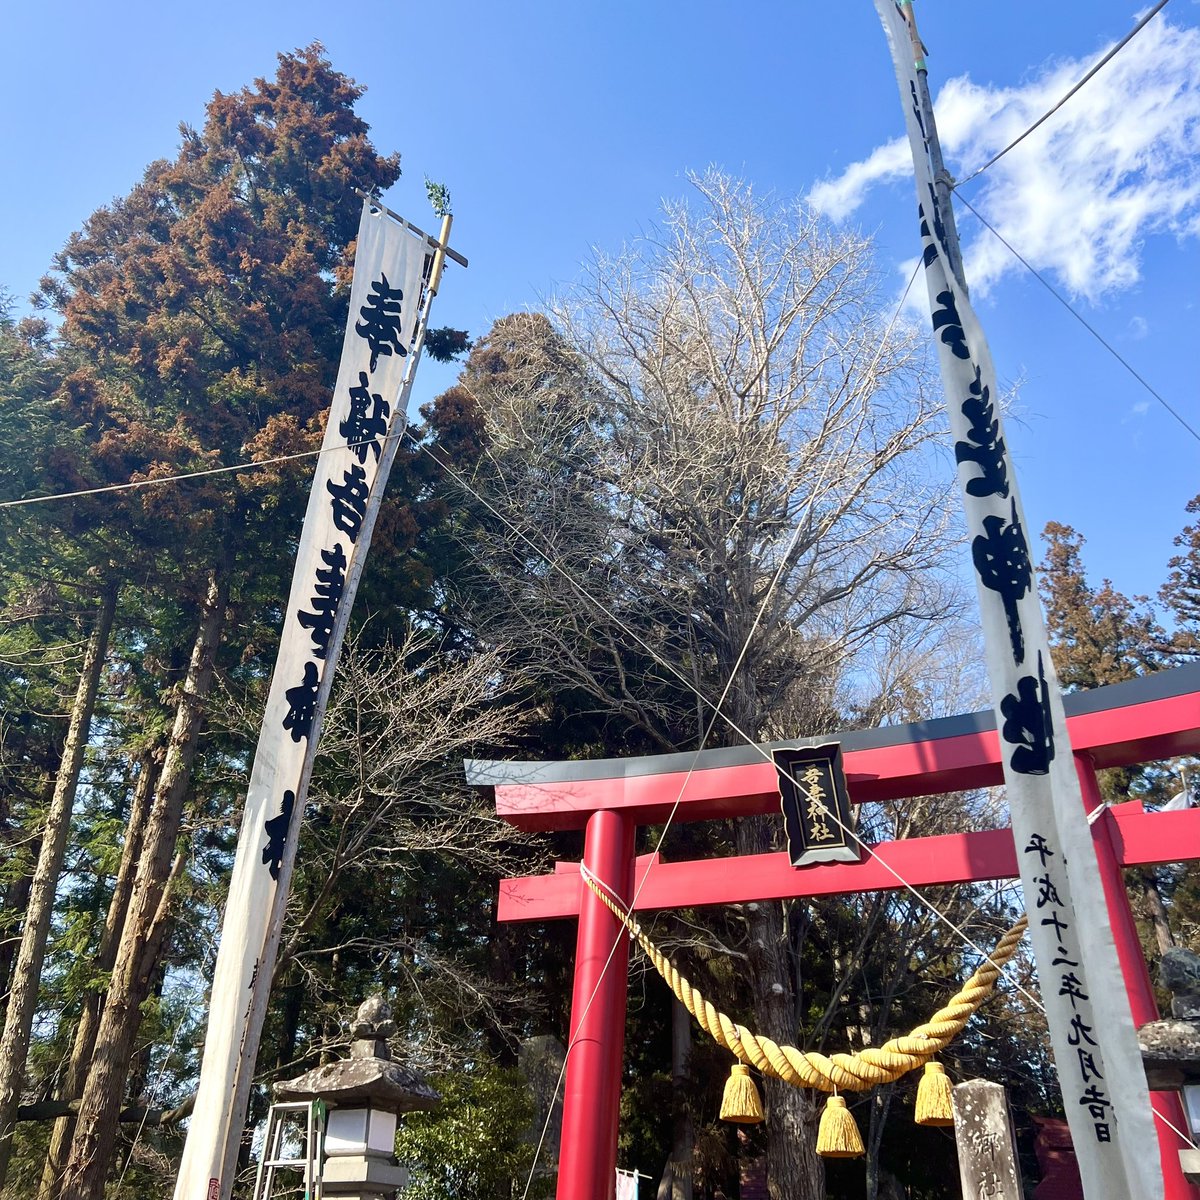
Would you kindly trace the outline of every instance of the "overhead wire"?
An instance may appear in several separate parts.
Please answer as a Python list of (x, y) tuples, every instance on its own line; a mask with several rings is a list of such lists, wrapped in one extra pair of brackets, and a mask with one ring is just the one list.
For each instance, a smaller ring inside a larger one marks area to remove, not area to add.
[[(548, 567), (563, 578), (581, 599), (612, 622), (646, 652), (713, 713), (698, 747), (694, 754), (656, 845), (659, 849), (675, 816), (699, 755), (717, 720), (721, 720), (743, 743), (767, 762), (773, 763), (771, 756), (749, 733), (723, 711), (722, 706), (759, 623), (786, 566), (790, 549), (799, 533), (800, 523), (796, 525), (787, 553), (783, 555), (760, 604), (749, 635), (742, 646), (732, 673), (716, 703), (679, 669), (625, 622), (600, 601), (534, 539), (473, 487), (468, 479), (426, 443), (419, 441), (409, 433), (413, 446), (429, 455), (458, 486), (499, 520), (505, 528), (545, 561)], [(942, 913), (853, 830), (842, 825), (843, 830), (890, 875), (972, 950), (986, 957), (987, 952)], [(900, 314), (920, 267), (918, 261), (880, 344), (881, 348)], [(649, 876), (652, 865), (643, 876), (633, 900), (634, 905)], [(1030, 1002), (1040, 1007), (1038, 1000), (1025, 991)]]
[(961, 180), (952, 183), (951, 189), (965, 206), (1038, 281), (1133, 377), (1194, 439), (1200, 441), (1200, 432), (1181, 415), (1071, 304), (979, 211), (960, 190), (993, 166), (1056, 113), (1129, 44), (1166, 5), (1170, 0), (1158, 0), (1138, 21), (1130, 31), (1116, 43), (1045, 113), (988, 160)]
[(291, 454), (180, 473), (172, 475), (125, 481), (121, 483), (95, 486), (71, 491), (0, 501), (0, 509), (5, 509), (108, 493), (112, 493), (183, 482), (195, 479), (261, 469), (269, 466), (316, 457), (328, 452), (364, 445), (373, 445), (379, 442), (403, 437), (403, 431), (380, 438), (337, 443)]
[[(527, 534), (470, 485), (463, 475), (426, 445), (414, 440), (414, 445), (428, 453), (459, 486), (500, 520), (511, 533), (522, 541), (573, 588), (575, 592), (598, 612), (606, 617), (650, 655), (656, 663), (672, 675), (712, 712), (701, 746), (693, 752), (692, 760), (656, 845), (658, 850), (676, 814), (700, 753), (718, 718), (750, 749), (772, 765), (771, 755), (734, 720), (722, 711), (721, 705), (732, 683), (732, 676), (716, 705), (681, 671), (655, 648), (593, 595)], [(986, 952), (929, 901), (890, 864), (880, 857), (870, 844), (860, 839), (855, 831), (847, 827), (831, 812), (831, 816), (856, 843), (905, 889), (959, 937), (969, 948), (986, 957)], [(635, 905), (652, 868), (652, 863), (643, 876), (631, 905)], [(769, 587), (761, 605), (759, 618), (771, 595)], [(748, 649), (748, 639), (738, 658), (739, 665)], [(1036, 998), (1026, 992), (1027, 999), (1041, 1007)]]
[[(586, 597), (653, 656), (658, 663), (669, 670), (704, 703), (712, 709), (712, 713), (657, 841), (656, 850), (661, 847), (676, 815), (684, 793), (698, 760), (718, 720), (723, 720), (742, 740), (767, 761), (773, 761), (768, 753), (721, 710), (765, 612), (768, 601), (785, 568), (791, 547), (781, 558), (779, 566), (756, 613), (754, 621), (723, 690), (715, 705), (679, 671), (670, 663), (661, 658), (654, 649), (578, 584), (555, 560), (545, 555), (539, 547), (489, 503), (427, 445), (412, 438), (410, 431), (406, 429), (388, 437), (408, 437), (417, 448), (429, 454), (446, 471), (457, 478), (457, 482), (488, 508), (555, 570), (561, 574)], [(357, 442), (349, 442), (280, 456), (165, 476), (75, 490), (70, 492), (0, 501), (0, 508), (10, 508), (58, 500), (78, 498), (101, 494), (127, 491), (203, 478), (243, 472), (320, 456), (327, 451), (362, 444)], [(981, 222), (1038, 280), (1126, 369), (1149, 393), (1168, 412), (1196, 439), (1200, 441), (1200, 435), (1070, 304), (977, 210), (959, 191), (959, 198)], [(980, 167), (953, 186), (956, 191), (991, 167), (1051, 117), (1066, 103), (1118, 53), (1125, 47), (1166, 4), (1169, 0), (1161, 0), (1139, 21), (1137, 25), (1082, 77), (1062, 99), (1020, 135)], [(939, 920), (946, 924), (968, 946), (987, 957), (987, 953), (975, 944), (968, 935), (928, 901), (889, 864), (878, 855), (871, 846), (858, 837), (856, 831), (846, 826), (834, 812), (829, 815), (869, 856), (873, 858)], [(653, 858), (638, 884), (629, 906), (630, 912), (635, 909), (637, 900), (646, 884), (653, 865)], [(601, 973), (601, 982), (609, 969), (622, 938), (623, 934), (614, 941)], [(529, 1188), (546, 1133), (544, 1127), (535, 1156), (535, 1164), (524, 1194), (528, 1194)], [(1191, 1141), (1156, 1109), (1154, 1114), (1185, 1140)], [(600, 982), (587, 1003), (579, 1019), (581, 1025), (598, 993)], [(1042, 1008), (1039, 1001), (1018, 984), (1018, 988), (1038, 1009)], [(904, 291), (904, 298), (910, 290), (916, 274), (915, 270)], [(565, 1060), (555, 1093), (561, 1086), (566, 1065)], [(799, 532), (798, 524), (793, 536), (792, 545)]]
[(963, 179), (952, 185), (955, 190), (976, 178), (1006, 155), (1058, 111), (1130, 42), (1169, 1), (1159, 0), (1122, 39), (1115, 44), (1056, 104), (990, 159)]
[[(1194, 439), (1200, 442), (1200, 434), (1108, 341), (979, 211), (966, 197), (960, 189), (994, 165), (1057, 112), (1144, 29), (1147, 24), (1166, 6), (1169, 0), (1159, 0), (1120, 41), (1115, 44), (1056, 104), (990, 159), (963, 179), (952, 184), (952, 190), (963, 204), (980, 222), (1055, 299), (1073, 316), (1186, 431)], [(1196, 1144), (1188, 1133), (1178, 1128), (1153, 1102), (1151, 1108), (1154, 1116), (1192, 1149), (1196, 1150)], [(1105, 810), (1102, 805), (1089, 817), (1089, 821)]]
[(1188, 433), (1194, 439), (1200, 442), (1200, 432), (1145, 379), (1104, 337), (1101, 333), (1078, 312), (1071, 304), (964, 196), (957, 197), (969, 210), (1034, 277), (1129, 373)]
[[(988, 170), (1057, 112), (1091, 80), (1095, 75), (1129, 44), (1166, 5), (1169, 0), (1160, 0), (1140, 18), (1136, 25), (1088, 70), (1057, 103), (986, 162), (959, 181), (952, 183), (951, 189), (968, 209), (1042, 285), (1143, 387), (1195, 440), (1200, 441), (1200, 434), (1070, 303), (964, 196), (960, 189)], [(1152, 1103), (1153, 1115), (1194, 1151), (1197, 1147), (1191, 1136), (1179, 1128)], [(1105, 810), (1102, 805), (1089, 818), (1089, 822)]]

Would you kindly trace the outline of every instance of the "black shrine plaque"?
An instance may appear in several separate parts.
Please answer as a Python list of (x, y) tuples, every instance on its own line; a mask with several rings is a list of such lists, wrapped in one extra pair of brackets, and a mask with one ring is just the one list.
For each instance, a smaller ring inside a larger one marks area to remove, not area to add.
[(775, 765), (791, 865), (800, 868), (818, 863), (860, 861), (862, 851), (853, 836), (854, 818), (845, 782), (840, 744), (835, 742), (819, 746), (778, 748), (771, 753)]

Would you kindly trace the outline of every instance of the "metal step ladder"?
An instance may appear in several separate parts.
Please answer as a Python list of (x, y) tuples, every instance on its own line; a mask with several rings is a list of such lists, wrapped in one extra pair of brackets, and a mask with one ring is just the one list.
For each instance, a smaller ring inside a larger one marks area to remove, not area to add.
[[(319, 1100), (277, 1103), (268, 1110), (265, 1135), (255, 1181), (253, 1200), (273, 1200), (277, 1197), (299, 1197), (300, 1182), (292, 1177), (294, 1172), (303, 1172), (303, 1200), (321, 1200), (321, 1181), (324, 1135), (327, 1112), (325, 1104)], [(280, 1170), (289, 1173), (285, 1181), (276, 1180)]]

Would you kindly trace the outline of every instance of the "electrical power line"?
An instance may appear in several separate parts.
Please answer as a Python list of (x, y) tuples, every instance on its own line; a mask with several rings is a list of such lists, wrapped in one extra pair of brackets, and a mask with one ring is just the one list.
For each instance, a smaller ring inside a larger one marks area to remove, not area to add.
[(969, 210), (1042, 285), (1133, 377), (1195, 440), (1200, 441), (1200, 433), (1108, 342), (1100, 332), (1083, 317), (1061, 293), (964, 197), (959, 194), (958, 198)]
[(1169, 0), (1159, 0), (1139, 21), (1128, 34), (1112, 47), (1057, 103), (1016, 138), (985, 163), (962, 180), (952, 185), (955, 190), (977, 177), (997, 162), (1059, 110), (1135, 37), (1166, 4)]
[(341, 443), (286, 455), (165, 476), (125, 482), (39, 496), (33, 496), (0, 502), (0, 509), (10, 508), (108, 493), (122, 492), (147, 487), (178, 483), (194, 479), (249, 471), (283, 463), (318, 457), (325, 453), (404, 437), (406, 430), (379, 439)]

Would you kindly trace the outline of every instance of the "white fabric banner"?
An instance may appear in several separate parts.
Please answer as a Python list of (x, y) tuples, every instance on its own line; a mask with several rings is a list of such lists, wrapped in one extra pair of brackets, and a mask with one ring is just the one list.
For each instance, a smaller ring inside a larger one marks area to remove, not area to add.
[(891, 48), (915, 167), (924, 268), (967, 519), (1011, 819), (1033, 946), (1062, 1096), (1088, 1200), (1153, 1200), (1164, 1192), (1150, 1100), (1071, 748), (1040, 606), (1027, 531), (999, 419), (996, 378), (989, 350), (967, 297), (950, 268), (918, 95), (917, 73), (904, 8), (893, 0), (875, 0)]
[(615, 1200), (638, 1200), (638, 1176), (636, 1171), (627, 1171), (617, 1168), (616, 1173)]
[(358, 235), (349, 316), (332, 406), (306, 512), (276, 664), (251, 773), (212, 987), (207, 1034), (198, 1091), (175, 1191), (176, 1200), (222, 1200), (233, 1182), (223, 1176), (228, 1141), (239, 1138), (244, 1114), (235, 1096), (246, 1096), (259, 1036), (250, 1016), (256, 988), (269, 988), (274, 964), (263, 960), (275, 913), (281, 915), (322, 717), (379, 501), (406, 417), (398, 408), (416, 331), (428, 243), (365, 202)]

